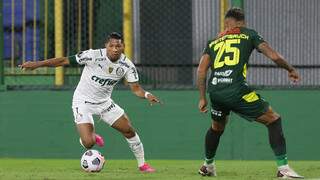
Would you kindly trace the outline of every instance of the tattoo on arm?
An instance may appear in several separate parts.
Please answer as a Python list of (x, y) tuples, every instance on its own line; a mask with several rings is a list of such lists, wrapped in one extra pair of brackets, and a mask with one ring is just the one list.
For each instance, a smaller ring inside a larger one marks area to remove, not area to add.
[(206, 96), (206, 86), (207, 72), (210, 65), (210, 58), (208, 54), (202, 56), (197, 70), (197, 84), (199, 91), (201, 100), (202, 98), (203, 100)]
[(201, 73), (198, 74), (197, 83), (200, 94), (200, 98), (204, 98), (205, 97), (206, 87), (206, 73), (205, 75)]
[(285, 69), (290, 72), (291, 71), (295, 69), (287, 62), (282, 58), (281, 57), (279, 58), (278, 59), (274, 61), (278, 66)]
[(265, 42), (263, 43), (261, 43), (258, 48), (263, 54), (269, 58), (280, 67), (285, 69), (290, 72), (291, 71), (295, 69), (279, 54), (279, 53), (272, 48)]

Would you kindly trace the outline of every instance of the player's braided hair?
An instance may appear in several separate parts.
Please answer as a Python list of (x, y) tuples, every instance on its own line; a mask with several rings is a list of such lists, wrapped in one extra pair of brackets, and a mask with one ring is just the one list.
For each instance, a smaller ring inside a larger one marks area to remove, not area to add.
[(112, 39), (117, 39), (122, 41), (123, 43), (123, 38), (121, 34), (117, 32), (111, 32), (107, 37), (106, 42), (109, 42), (111, 38)]
[(228, 10), (225, 16), (225, 18), (233, 18), (237, 20), (237, 21), (241, 21), (245, 20), (245, 18), (243, 10), (239, 8), (232, 8)]

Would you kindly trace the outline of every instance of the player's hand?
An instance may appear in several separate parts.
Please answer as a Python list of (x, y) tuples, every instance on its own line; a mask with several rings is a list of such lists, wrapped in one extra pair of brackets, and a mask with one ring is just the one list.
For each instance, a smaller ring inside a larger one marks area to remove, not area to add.
[(205, 113), (207, 113), (208, 109), (207, 108), (207, 100), (205, 99), (200, 99), (199, 102), (198, 107), (200, 112)]
[(146, 98), (149, 102), (151, 106), (156, 103), (162, 104), (162, 102), (158, 99), (160, 98), (158, 98), (152, 94), (150, 93), (148, 94), (147, 94)]
[(298, 83), (300, 81), (300, 77), (298, 73), (294, 68), (292, 71), (288, 72), (289, 79), (294, 83)]
[(24, 64), (19, 65), (20, 68), (24, 70), (33, 70), (39, 67), (37, 62), (28, 61), (26, 62), (22, 63)]

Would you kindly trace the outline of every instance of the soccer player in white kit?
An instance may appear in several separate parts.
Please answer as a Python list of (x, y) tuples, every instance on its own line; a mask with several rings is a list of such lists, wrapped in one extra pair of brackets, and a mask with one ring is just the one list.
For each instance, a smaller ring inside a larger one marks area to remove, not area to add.
[(102, 137), (95, 133), (94, 126), (94, 121), (92, 115), (100, 115), (100, 118), (112, 127), (122, 133), (125, 137), (131, 150), (134, 154), (137, 160), (140, 172), (153, 172), (156, 170), (145, 162), (143, 145), (138, 135), (132, 126), (129, 119), (122, 108), (112, 101), (111, 96), (114, 87), (123, 77), (127, 81), (131, 90), (136, 96), (147, 99), (151, 104), (160, 102), (157, 97), (146, 91), (138, 84), (138, 74), (134, 65), (123, 53), (124, 48), (123, 37), (118, 33), (114, 32), (108, 35), (105, 45), (105, 49), (91, 50), (83, 51), (74, 56), (55, 58), (34, 62), (28, 61), (19, 66), (23, 69), (32, 70), (41, 67), (53, 67), (76, 64), (85, 65), (79, 82), (73, 96), (72, 107), (75, 121), (80, 137), (80, 142), (85, 148), (90, 149), (96, 144), (100, 146), (104, 146), (104, 141)]

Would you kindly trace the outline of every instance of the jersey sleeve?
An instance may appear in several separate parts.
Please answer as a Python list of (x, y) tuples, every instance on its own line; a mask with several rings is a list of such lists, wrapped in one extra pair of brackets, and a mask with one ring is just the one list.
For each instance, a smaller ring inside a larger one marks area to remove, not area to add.
[(210, 41), (208, 41), (205, 48), (203, 50), (202, 54), (210, 54), (210, 46), (209, 48)]
[(79, 52), (78, 54), (71, 56), (68, 57), (69, 60), (71, 65), (79, 64), (82, 65), (88, 65), (94, 62), (93, 53), (92, 54), (92, 49), (90, 49), (88, 50)]
[(260, 52), (258, 48), (258, 47), (262, 42), (266, 42), (265, 41), (262, 36), (261, 36), (255, 31), (253, 31), (252, 40), (253, 44), (255, 48), (256, 49)]
[(139, 80), (138, 73), (133, 63), (130, 65), (130, 67), (127, 71), (125, 75), (125, 80), (126, 78), (127, 82), (138, 82)]

